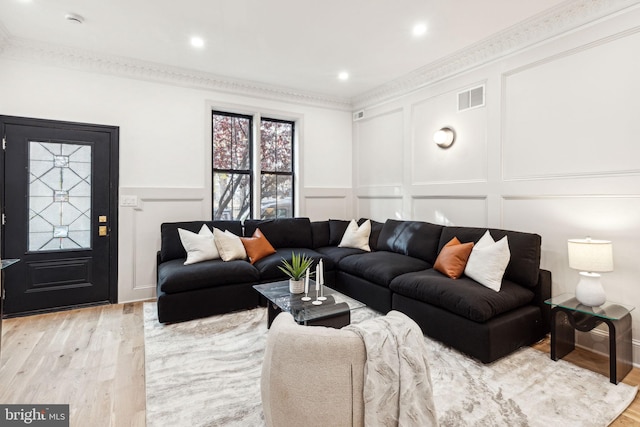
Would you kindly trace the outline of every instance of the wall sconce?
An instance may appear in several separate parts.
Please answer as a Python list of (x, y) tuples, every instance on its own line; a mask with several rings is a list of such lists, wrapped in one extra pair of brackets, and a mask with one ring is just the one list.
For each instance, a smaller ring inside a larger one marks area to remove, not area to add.
[(448, 148), (452, 145), (455, 140), (455, 132), (452, 128), (448, 127), (443, 127), (435, 133), (433, 137), (434, 141), (439, 147), (444, 149)]
[(612, 242), (605, 240), (597, 240), (588, 238), (584, 239), (568, 239), (569, 267), (580, 271), (580, 279), (576, 287), (575, 294), (577, 300), (584, 305), (592, 307), (602, 305), (606, 300), (606, 296), (600, 281), (600, 276), (599, 272), (609, 272), (613, 270)]

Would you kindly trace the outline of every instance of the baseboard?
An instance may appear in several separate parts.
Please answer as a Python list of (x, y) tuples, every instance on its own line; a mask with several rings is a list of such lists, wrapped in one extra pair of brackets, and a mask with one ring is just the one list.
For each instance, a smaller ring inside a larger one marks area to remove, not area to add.
[[(576, 332), (576, 346), (580, 347), (598, 354), (608, 357), (609, 353), (609, 343), (608, 332), (599, 329), (595, 329), (589, 332)], [(640, 368), (640, 341), (634, 339), (632, 340), (633, 354), (633, 366)]]

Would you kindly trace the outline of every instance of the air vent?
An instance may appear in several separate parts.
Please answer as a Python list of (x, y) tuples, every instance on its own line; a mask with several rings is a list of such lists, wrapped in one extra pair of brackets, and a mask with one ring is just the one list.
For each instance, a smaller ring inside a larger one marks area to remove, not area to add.
[(359, 110), (361, 111), (354, 112), (353, 115), (353, 121), (357, 121), (362, 119), (365, 117), (365, 113), (364, 110)]
[(484, 92), (485, 88), (484, 85), (476, 87), (458, 93), (458, 112), (474, 108), (482, 107), (485, 105)]

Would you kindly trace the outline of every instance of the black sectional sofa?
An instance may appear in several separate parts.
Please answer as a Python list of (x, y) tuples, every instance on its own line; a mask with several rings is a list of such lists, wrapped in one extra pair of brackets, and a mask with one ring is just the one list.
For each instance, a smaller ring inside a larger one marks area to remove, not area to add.
[[(454, 280), (434, 270), (433, 265), (441, 248), (455, 236), (462, 242), (477, 242), (487, 229), (483, 228), (441, 226), (425, 222), (388, 220), (384, 223), (372, 221), (372, 229), (369, 241), (371, 252), (338, 246), (349, 222), (341, 220), (311, 222), (307, 217), (289, 219), (233, 221), (198, 221), (161, 224), (162, 243), (157, 259), (158, 297), (158, 316), (161, 323), (180, 321), (259, 306), (259, 293), (251, 288), (254, 284), (286, 279), (278, 268), (282, 258), (290, 259), (292, 252), (307, 254), (316, 260), (323, 259), (326, 284), (384, 313), (392, 309), (402, 311), (414, 319), (426, 334), (486, 363), (493, 361), (525, 345), (532, 344), (546, 335), (550, 325), (550, 308), (543, 301), (551, 296), (551, 272), (539, 269), (541, 240), (540, 235), (489, 228), (495, 241), (507, 235), (511, 255), (499, 293), (487, 288), (464, 276)], [(179, 227), (197, 233), (203, 224), (230, 231), (239, 236), (251, 236), (258, 227), (277, 252), (252, 264), (247, 261), (230, 261), (214, 260), (183, 266), (186, 256), (177, 231)]]

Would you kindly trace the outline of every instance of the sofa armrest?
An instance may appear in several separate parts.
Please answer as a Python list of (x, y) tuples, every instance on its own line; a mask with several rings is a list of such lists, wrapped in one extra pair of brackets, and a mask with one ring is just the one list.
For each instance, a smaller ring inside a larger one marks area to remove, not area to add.
[(157, 251), (156, 258), (156, 287), (159, 281), (159, 266), (161, 263), (161, 251)]
[(552, 289), (552, 279), (551, 272), (547, 270), (539, 269), (538, 282), (534, 290), (535, 294), (533, 304), (541, 308), (542, 316), (541, 334), (546, 334), (550, 331), (551, 311), (551, 306), (545, 303), (545, 300), (551, 298)]

